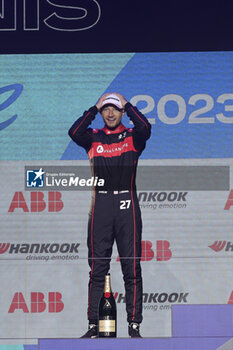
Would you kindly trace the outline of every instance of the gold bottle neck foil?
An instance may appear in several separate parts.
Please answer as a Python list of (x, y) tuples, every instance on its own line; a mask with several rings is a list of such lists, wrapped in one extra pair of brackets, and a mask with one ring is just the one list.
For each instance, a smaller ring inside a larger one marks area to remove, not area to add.
[(110, 275), (106, 275), (105, 278), (105, 282), (104, 293), (111, 293), (111, 286), (110, 279)]

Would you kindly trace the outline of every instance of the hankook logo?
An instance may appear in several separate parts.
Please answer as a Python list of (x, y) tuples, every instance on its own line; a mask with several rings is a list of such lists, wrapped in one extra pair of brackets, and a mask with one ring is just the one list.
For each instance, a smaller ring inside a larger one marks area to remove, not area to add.
[(223, 250), (227, 252), (233, 252), (233, 242), (221, 241), (216, 241), (211, 245), (209, 245), (209, 249), (210, 248), (216, 252), (219, 252)]
[(14, 260), (16, 254), (22, 255), (24, 257), (17, 257), (20, 259), (24, 259), (28, 261), (35, 260), (45, 261), (52, 260), (60, 261), (69, 260), (75, 260), (79, 259), (78, 250), (80, 243), (29, 243), (31, 244), (25, 243), (0, 243), (0, 255), (6, 254), (8, 255), (7, 259), (13, 258)]
[[(171, 310), (173, 304), (187, 304), (188, 300), (189, 292), (174, 292), (170, 293), (164, 292), (160, 292), (162, 293), (143, 293), (142, 304), (143, 302), (143, 310), (146, 311), (155, 311), (153, 312), (160, 311), (167, 311)], [(116, 292), (115, 291), (114, 296), (116, 303), (120, 304), (126, 302), (125, 294)]]

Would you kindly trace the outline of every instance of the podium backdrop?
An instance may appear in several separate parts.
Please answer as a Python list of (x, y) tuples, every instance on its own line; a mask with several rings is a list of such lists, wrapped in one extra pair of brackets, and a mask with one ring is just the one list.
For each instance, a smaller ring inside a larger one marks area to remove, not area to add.
[[(71, 141), (66, 133), (74, 120), (97, 101), (100, 95), (106, 92), (118, 91), (141, 110), (149, 119), (152, 125), (152, 135), (139, 163), (148, 173), (147, 185), (141, 182), (138, 191), (143, 221), (142, 265), (144, 286), (142, 335), (146, 337), (169, 337), (172, 333), (171, 313), (173, 305), (208, 304), (233, 304), (232, 275), (233, 234), (233, 56), (232, 52), (197, 52), (189, 53), (56, 54), (0, 56), (0, 184), (1, 190), (0, 213), (0, 276), (1, 280), (0, 317), (0, 344), (37, 344), (38, 338), (77, 338), (86, 330), (87, 290), (89, 268), (87, 260), (87, 223), (91, 197), (90, 191), (62, 188), (26, 187), (27, 176), (25, 167), (33, 171), (50, 167), (58, 168), (89, 166), (86, 153)], [(124, 287), (117, 250), (114, 246), (111, 264), (112, 286), (117, 301), (118, 323), (118, 337), (127, 337)], [(100, 114), (93, 123), (93, 128), (101, 128), (103, 124)], [(127, 127), (132, 126), (125, 115), (123, 122)]]

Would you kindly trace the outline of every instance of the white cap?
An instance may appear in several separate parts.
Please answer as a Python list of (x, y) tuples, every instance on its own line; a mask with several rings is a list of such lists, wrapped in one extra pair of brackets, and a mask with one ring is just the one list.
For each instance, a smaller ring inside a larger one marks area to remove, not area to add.
[(123, 107), (121, 101), (118, 96), (114, 94), (111, 94), (107, 96), (103, 101), (101, 108), (102, 109), (105, 105), (110, 104), (115, 106), (119, 109), (123, 109)]

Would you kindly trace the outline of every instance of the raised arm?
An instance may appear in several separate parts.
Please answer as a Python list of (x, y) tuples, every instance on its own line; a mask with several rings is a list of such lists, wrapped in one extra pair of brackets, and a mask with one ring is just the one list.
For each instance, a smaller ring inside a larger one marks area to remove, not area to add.
[(141, 151), (144, 149), (146, 141), (150, 138), (151, 132), (151, 125), (148, 121), (146, 117), (134, 106), (129, 102), (127, 102), (126, 98), (120, 94), (117, 94), (118, 96), (121, 100), (123, 106), (128, 116), (133, 123), (134, 124), (133, 133), (133, 139), (135, 148), (139, 151)]
[(90, 110), (84, 112), (83, 116), (77, 119), (73, 124), (69, 130), (68, 133), (74, 142), (80, 146), (84, 147), (87, 151), (90, 149), (92, 141), (92, 129), (87, 127), (89, 127), (89, 126), (95, 118), (95, 117), (98, 112), (98, 108), (95, 106), (92, 107), (88, 109)]
[(92, 141), (93, 131), (89, 126), (95, 118), (96, 114), (100, 111), (104, 98), (109, 94), (103, 94), (98, 100), (95, 106), (92, 106), (89, 110), (84, 112), (83, 116), (77, 119), (71, 127), (68, 132), (69, 135), (76, 144), (85, 148), (88, 152), (91, 147)]

